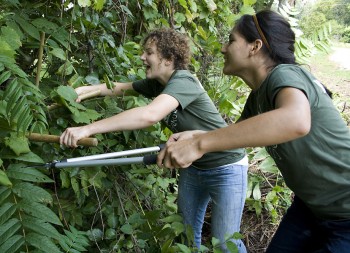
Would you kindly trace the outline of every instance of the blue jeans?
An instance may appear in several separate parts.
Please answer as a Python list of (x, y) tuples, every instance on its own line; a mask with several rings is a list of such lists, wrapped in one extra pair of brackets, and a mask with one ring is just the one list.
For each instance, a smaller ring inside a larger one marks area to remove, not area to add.
[[(201, 170), (192, 166), (186, 169), (180, 169), (180, 173), (178, 195), (178, 204), (179, 212), (182, 216), (184, 220), (184, 224), (192, 226), (194, 234), (194, 240), (195, 244), (199, 249), (201, 242), (201, 233), (207, 206), (210, 200), (212, 200), (211, 232), (212, 236), (223, 242), (226, 234), (231, 235), (235, 232), (239, 232), (241, 219), (246, 195), (247, 181), (247, 166), (231, 164), (207, 170)], [(246, 248), (241, 240), (236, 240), (235, 242), (239, 249), (239, 253), (246, 253)], [(221, 250), (224, 252), (229, 252), (224, 243)]]
[(291, 206), (283, 218), (266, 252), (267, 253), (346, 253), (350, 252), (350, 219), (328, 220), (324, 220), (317, 218), (299, 198), (295, 197)]

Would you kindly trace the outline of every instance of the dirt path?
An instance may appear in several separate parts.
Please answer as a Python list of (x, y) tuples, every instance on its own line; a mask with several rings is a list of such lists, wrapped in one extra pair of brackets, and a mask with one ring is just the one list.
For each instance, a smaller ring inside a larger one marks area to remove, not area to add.
[(340, 97), (350, 98), (350, 47), (348, 46), (340, 47), (342, 46), (333, 46), (330, 54), (321, 53), (315, 56), (312, 60), (311, 66), (312, 72), (315, 76), (333, 92), (337, 93)]
[(350, 48), (333, 47), (334, 51), (329, 57), (329, 59), (337, 64), (341, 68), (348, 70), (350, 70)]

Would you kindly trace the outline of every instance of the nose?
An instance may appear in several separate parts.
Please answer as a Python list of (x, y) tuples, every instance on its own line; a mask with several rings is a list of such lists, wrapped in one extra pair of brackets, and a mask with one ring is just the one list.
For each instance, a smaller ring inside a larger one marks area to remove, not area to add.
[(226, 53), (226, 49), (227, 45), (225, 44), (223, 44), (221, 49), (221, 53), (224, 54)]
[(146, 58), (145, 57), (145, 53), (143, 52), (140, 57), (141, 60), (145, 60)]

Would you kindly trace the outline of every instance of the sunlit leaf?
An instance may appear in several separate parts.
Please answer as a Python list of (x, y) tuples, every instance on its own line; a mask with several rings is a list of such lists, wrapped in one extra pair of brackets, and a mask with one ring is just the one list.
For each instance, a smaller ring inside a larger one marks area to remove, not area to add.
[(89, 0), (78, 0), (78, 4), (82, 7), (87, 7), (91, 5), (91, 1)]
[(10, 187), (11, 185), (12, 187), (12, 184), (8, 177), (7, 176), (6, 172), (2, 170), (0, 170), (0, 184), (6, 186)]

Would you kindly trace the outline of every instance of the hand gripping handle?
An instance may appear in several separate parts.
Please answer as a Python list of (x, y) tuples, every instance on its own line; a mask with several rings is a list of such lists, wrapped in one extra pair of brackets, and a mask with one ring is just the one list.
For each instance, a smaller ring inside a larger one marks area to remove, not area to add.
[[(149, 155), (145, 155), (143, 158), (143, 162), (145, 165), (149, 165), (156, 164), (157, 162), (157, 154), (151, 154)], [(160, 144), (159, 147), (161, 151), (165, 146), (165, 144)]]

